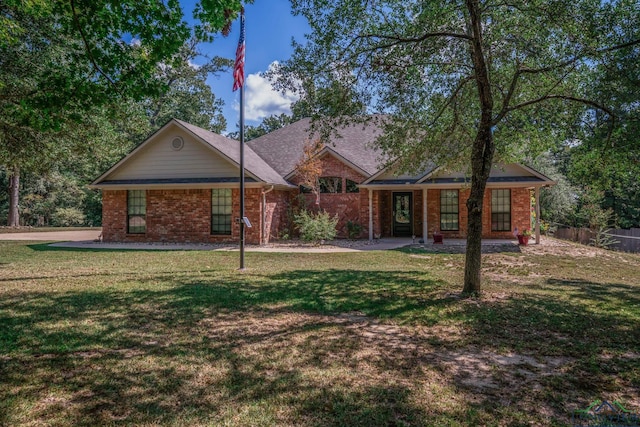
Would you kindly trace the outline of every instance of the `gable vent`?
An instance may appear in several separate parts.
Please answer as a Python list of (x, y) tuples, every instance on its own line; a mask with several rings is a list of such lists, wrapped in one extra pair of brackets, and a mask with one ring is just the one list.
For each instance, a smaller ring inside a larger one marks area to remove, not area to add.
[(171, 148), (175, 151), (178, 151), (182, 149), (184, 146), (184, 142), (182, 138), (180, 137), (176, 137), (172, 140), (171, 144)]

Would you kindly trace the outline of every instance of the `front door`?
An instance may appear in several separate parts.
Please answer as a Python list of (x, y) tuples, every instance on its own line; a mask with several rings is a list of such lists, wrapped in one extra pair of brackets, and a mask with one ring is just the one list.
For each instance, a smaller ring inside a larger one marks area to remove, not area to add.
[(393, 236), (398, 237), (407, 237), (412, 236), (413, 232), (412, 227), (412, 192), (404, 192), (402, 193), (393, 193)]

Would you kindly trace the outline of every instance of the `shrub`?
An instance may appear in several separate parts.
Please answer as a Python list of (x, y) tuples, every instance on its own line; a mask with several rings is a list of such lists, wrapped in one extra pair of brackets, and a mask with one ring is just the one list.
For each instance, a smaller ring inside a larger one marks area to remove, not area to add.
[(70, 207), (68, 208), (60, 208), (56, 209), (51, 219), (52, 225), (62, 227), (77, 226), (85, 224), (85, 216), (82, 211), (76, 208)]
[(353, 222), (349, 220), (346, 225), (347, 226), (347, 230), (348, 236), (350, 239), (355, 239), (360, 237), (362, 231), (362, 227), (359, 223)]
[(336, 234), (336, 228), (338, 220), (337, 216), (332, 217), (325, 211), (314, 214), (302, 209), (294, 218), (294, 222), (300, 233), (301, 240), (317, 242), (324, 240), (331, 240), (335, 238)]

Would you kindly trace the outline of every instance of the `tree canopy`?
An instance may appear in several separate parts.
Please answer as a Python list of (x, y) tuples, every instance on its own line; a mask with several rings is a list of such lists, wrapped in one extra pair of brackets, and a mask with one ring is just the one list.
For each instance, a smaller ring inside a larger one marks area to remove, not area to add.
[[(185, 22), (181, 6), (178, 0), (160, 1), (107, 0), (98, 2), (87, 0), (7, 0), (0, 3), (0, 163), (9, 174), (11, 180), (11, 209), (17, 210), (16, 199), (20, 170), (46, 171), (51, 165), (50, 158), (63, 163), (70, 153), (92, 153), (103, 150), (97, 142), (115, 143), (119, 138), (99, 138), (112, 130), (119, 131), (127, 127), (126, 121), (135, 121), (136, 114), (127, 117), (127, 112), (136, 112), (131, 103), (154, 99), (153, 111), (157, 119), (164, 119), (167, 109), (178, 110), (187, 118), (197, 118), (196, 123), (214, 129), (221, 129), (220, 106), (208, 87), (204, 88), (202, 74), (222, 65), (218, 58), (187, 76), (183, 52), (186, 41), (196, 32), (200, 40), (210, 40), (215, 33), (229, 26), (243, 5), (238, 0), (206, 0), (197, 5), (193, 15), (201, 22), (193, 29)], [(196, 114), (192, 110), (203, 105), (185, 106), (187, 92), (204, 94), (207, 90), (207, 109)], [(168, 107), (158, 97), (172, 89), (176, 105)], [(14, 222), (18, 215), (12, 211), (9, 223)], [(164, 72), (159, 72), (158, 63), (164, 66)], [(182, 78), (174, 78), (179, 68)], [(200, 122), (204, 115), (208, 123)], [(181, 91), (178, 84), (186, 87)]]
[[(510, 160), (522, 156), (525, 151), (539, 152), (558, 141), (574, 137), (576, 119), (594, 107), (609, 125), (614, 114), (606, 102), (595, 95), (582, 81), (608, 60), (611, 54), (624, 48), (636, 49), (640, 40), (637, 26), (640, 16), (638, 2), (626, 0), (603, 2), (596, 0), (515, 1), (506, 3), (498, 0), (435, 1), (293, 0), (294, 12), (307, 17), (312, 30), (305, 44), (297, 44), (294, 57), (285, 65), (293, 79), (312, 75), (316, 88), (326, 88), (341, 75), (352, 79), (354, 92), (367, 111), (387, 113), (390, 119), (384, 123), (385, 134), (376, 142), (384, 153), (397, 160), (402, 169), (413, 170), (422, 163), (415, 160), (427, 158), (439, 164), (467, 167), (471, 176), (471, 192), (467, 202), (468, 224), (464, 292), (479, 293), (483, 197), (489, 173), (496, 159)], [(336, 108), (334, 116), (343, 112)]]

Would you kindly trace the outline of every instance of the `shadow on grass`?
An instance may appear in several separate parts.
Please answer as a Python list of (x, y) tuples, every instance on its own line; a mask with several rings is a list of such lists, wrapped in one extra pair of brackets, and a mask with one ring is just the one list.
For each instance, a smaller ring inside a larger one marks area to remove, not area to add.
[[(466, 245), (439, 245), (429, 244), (427, 245), (420, 245), (406, 246), (401, 248), (391, 249), (394, 251), (413, 254), (421, 254), (425, 253), (432, 254), (447, 254), (451, 255), (458, 254), (466, 254)], [(512, 243), (499, 243), (495, 244), (482, 244), (482, 254), (499, 253), (522, 253), (520, 246)]]
[[(149, 252), (153, 253), (166, 252), (172, 252), (178, 250), (174, 248), (158, 249), (146, 249), (137, 247), (129, 249), (117, 248), (86, 248), (78, 247), (56, 246), (52, 246), (52, 243), (59, 243), (57, 242), (49, 242), (45, 243), (39, 243), (26, 245), (27, 247), (36, 252), (71, 252), (90, 253), (113, 252)], [(184, 248), (179, 250), (185, 250)]]
[[(463, 301), (447, 297), (447, 284), (431, 278), (423, 271), (368, 271), (330, 269), (287, 271), (269, 275), (255, 273), (227, 276), (209, 270), (197, 276), (149, 275), (134, 280), (141, 285), (128, 291), (21, 292), (0, 301), (0, 425), (21, 423), (71, 425), (122, 424), (337, 425), (430, 425), (435, 415), (442, 424), (483, 425), (487, 412), (496, 417), (496, 395), (460, 382), (437, 359), (438, 350), (425, 351), (434, 342), (392, 332), (366, 339), (344, 326), (349, 324), (335, 314), (351, 313), (371, 319), (388, 319), (422, 325), (453, 324), (465, 332), (452, 344), (457, 347), (578, 359), (557, 382), (549, 381), (536, 391), (526, 390), (531, 383), (509, 389), (511, 404), (518, 410), (518, 402), (528, 392), (540, 397), (539, 406), (551, 405), (572, 387), (574, 395), (596, 397), (618, 386), (607, 379), (613, 369), (639, 370), (638, 364), (616, 365), (616, 359), (599, 360), (600, 354), (619, 354), (640, 348), (639, 303), (635, 287), (619, 284), (603, 285), (587, 282), (550, 280), (538, 290), (497, 301)], [(448, 409), (430, 409), (428, 400), (441, 398), (418, 390), (430, 381), (427, 372), (435, 366), (456, 392), (479, 398)], [(390, 344), (393, 338), (412, 345), (412, 351)], [(364, 365), (355, 355), (371, 353)], [(501, 424), (500, 418), (490, 418), (488, 424)]]

